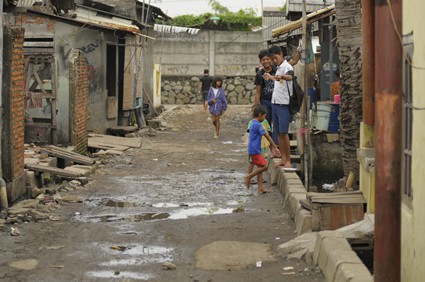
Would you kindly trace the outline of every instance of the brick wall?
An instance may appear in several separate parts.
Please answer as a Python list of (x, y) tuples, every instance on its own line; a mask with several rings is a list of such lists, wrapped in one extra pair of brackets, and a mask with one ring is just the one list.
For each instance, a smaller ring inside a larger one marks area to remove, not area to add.
[(55, 20), (49, 17), (42, 16), (38, 16), (33, 14), (23, 13), (16, 13), (15, 16), (15, 23), (16, 25), (24, 27), (29, 26), (33, 28), (36, 27), (40, 30), (38, 31), (43, 31), (54, 32)]
[(12, 27), (4, 29), (4, 42), (3, 63), (4, 61), (3, 76), (3, 110), (2, 151), (3, 176), (7, 182), (12, 182), (24, 173), (24, 168), (24, 58), (23, 53), (24, 33), (24, 29)]
[(81, 154), (85, 154), (87, 151), (88, 142), (87, 131), (88, 109), (88, 91), (89, 84), (87, 70), (87, 61), (82, 52), (78, 50), (73, 50), (71, 53), (70, 58), (68, 62), (69, 66), (70, 99), (70, 117), (71, 139), (71, 143), (76, 147), (76, 151)]

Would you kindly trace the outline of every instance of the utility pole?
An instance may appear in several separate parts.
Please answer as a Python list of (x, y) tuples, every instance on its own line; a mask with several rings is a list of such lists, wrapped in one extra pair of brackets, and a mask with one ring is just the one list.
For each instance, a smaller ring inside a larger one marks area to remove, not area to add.
[(304, 184), (307, 191), (311, 190), (310, 189), (311, 183), (311, 173), (310, 164), (311, 160), (310, 157), (311, 155), (309, 135), (310, 127), (308, 117), (309, 110), (308, 95), (307, 91), (308, 85), (307, 81), (308, 75), (308, 67), (307, 60), (308, 56), (307, 47), (307, 25), (306, 4), (306, 0), (303, 0), (302, 21), (302, 40), (303, 48), (302, 57), (304, 60), (304, 67), (305, 65), (304, 74), (304, 87), (303, 106), (301, 110), (301, 130), (303, 154)]

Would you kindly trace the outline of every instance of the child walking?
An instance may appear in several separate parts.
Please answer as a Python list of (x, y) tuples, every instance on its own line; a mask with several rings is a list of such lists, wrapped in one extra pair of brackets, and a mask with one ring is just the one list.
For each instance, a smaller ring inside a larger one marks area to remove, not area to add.
[(262, 153), (262, 141), (263, 135), (269, 143), (271, 148), (275, 152), (277, 151), (277, 147), (272, 139), (268, 133), (267, 133), (262, 124), (266, 117), (267, 111), (265, 107), (261, 105), (256, 105), (253, 111), (253, 119), (249, 130), (248, 153), (251, 161), (250, 168), (256, 166), (257, 166), (257, 170), (251, 172), (244, 178), (247, 189), (249, 189), (250, 183), (252, 177), (257, 176), (258, 189), (258, 193), (261, 194), (269, 192), (263, 188), (263, 179), (262, 174), (268, 167), (267, 162)]
[(222, 79), (219, 77), (214, 77), (212, 84), (212, 86), (209, 91), (208, 97), (208, 101), (209, 109), (214, 127), (214, 138), (219, 138), (220, 132), (220, 119), (222, 115), (223, 115), (227, 108), (227, 100), (225, 96), (224, 90), (222, 87)]
[[(269, 153), (270, 142), (269, 142), (265, 136), (266, 135), (263, 135), (261, 141), (261, 152), (266, 161), (269, 156), (272, 157)], [(266, 134), (270, 134), (268, 133), (271, 132), (271, 128), (266, 115), (266, 119), (261, 123), (264, 128), (266, 132)], [(250, 157), (249, 158), (249, 162), (250, 164), (248, 170), (248, 174), (252, 173), (254, 166)], [(251, 126), (254, 119), (251, 119), (249, 123), (247, 129), (248, 134), (250, 131)], [(250, 114), (252, 118), (254, 109), (257, 105), (256, 104), (252, 106)]]

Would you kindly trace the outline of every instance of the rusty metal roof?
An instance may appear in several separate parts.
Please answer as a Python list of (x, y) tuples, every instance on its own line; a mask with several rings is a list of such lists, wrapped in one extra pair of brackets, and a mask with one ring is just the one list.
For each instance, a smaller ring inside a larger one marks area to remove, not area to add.
[[(90, 26), (107, 29), (114, 30), (124, 31), (136, 34), (142, 34), (140, 27), (144, 26), (136, 20), (113, 14), (91, 8), (80, 5), (77, 5), (76, 10), (72, 13), (65, 16), (60, 16), (55, 14), (51, 11), (44, 9), (34, 9), (34, 7), (25, 7), (27, 12), (42, 14), (46, 16), (58, 18), (67, 21), (75, 22), (86, 26)], [(30, 3), (29, 0), (26, 4)], [(23, 1), (21, 4), (25, 4)]]
[(86, 24), (95, 25), (100, 27), (104, 27), (110, 29), (114, 29), (124, 31), (126, 31), (137, 34), (141, 34), (141, 30), (137, 26), (133, 24), (134, 20), (124, 18), (117, 15), (105, 15), (96, 10), (84, 7), (78, 5), (75, 12), (76, 16), (73, 20), (79, 22)]

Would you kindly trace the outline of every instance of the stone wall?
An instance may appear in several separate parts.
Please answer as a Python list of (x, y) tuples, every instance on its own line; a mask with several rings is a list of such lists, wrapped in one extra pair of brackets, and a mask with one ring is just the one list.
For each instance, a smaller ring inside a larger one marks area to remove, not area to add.
[[(162, 104), (198, 104), (202, 102), (202, 97), (199, 93), (199, 77), (183, 77), (162, 77), (161, 90)], [(227, 99), (229, 104), (250, 104), (254, 102), (255, 92), (254, 77), (236, 77), (234, 78), (223, 78), (223, 85)]]

